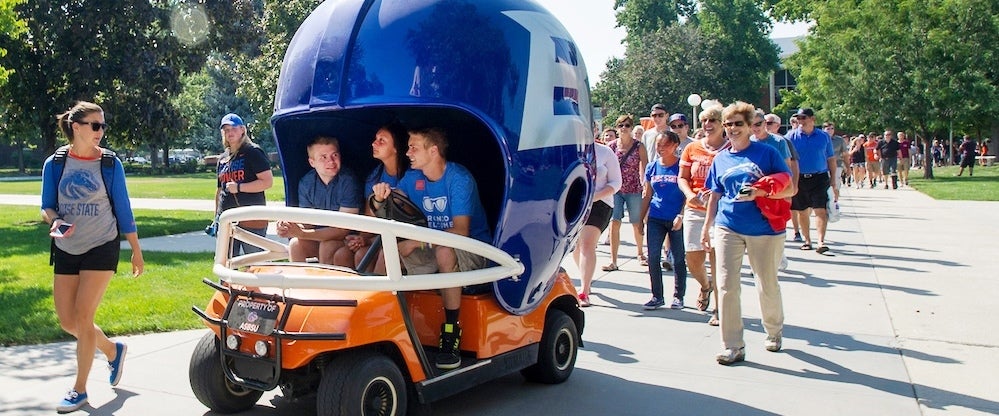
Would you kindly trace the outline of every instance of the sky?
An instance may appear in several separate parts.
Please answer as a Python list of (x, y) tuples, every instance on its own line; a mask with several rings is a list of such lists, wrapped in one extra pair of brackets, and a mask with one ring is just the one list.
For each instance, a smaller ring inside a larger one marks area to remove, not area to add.
[[(621, 42), (625, 35), (625, 29), (615, 27), (616, 23), (613, 8), (614, 0), (535, 0), (553, 14), (566, 28), (578, 47), (587, 67), (591, 86), (595, 86), (607, 60), (613, 57), (624, 57), (624, 47)], [(801, 36), (807, 33), (807, 24), (788, 24), (780, 23), (775, 25), (771, 38)]]

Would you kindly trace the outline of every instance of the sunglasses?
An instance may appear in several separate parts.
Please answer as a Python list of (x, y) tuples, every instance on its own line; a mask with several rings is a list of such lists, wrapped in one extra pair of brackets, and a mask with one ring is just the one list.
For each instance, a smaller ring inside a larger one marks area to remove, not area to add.
[(715, 123), (713, 122), (718, 122), (719, 120), (715, 118), (708, 118), (706, 119), (702, 119), (700, 120), (702, 124), (705, 123), (710, 122)]
[(753, 122), (752, 126), (756, 127), (760, 127), (765, 123), (762, 121), (754, 123)]
[(779, 124), (778, 122), (774, 121), (767, 121), (766, 124), (769, 125), (774, 125)]
[(84, 125), (90, 125), (90, 126), (94, 132), (96, 132), (102, 130), (102, 129), (106, 131), (108, 129), (109, 125), (105, 123), (95, 122), (86, 122), (76, 121), (75, 123), (81, 124)]
[(664, 113), (659, 113), (657, 114), (652, 114), (652, 117), (657, 118), (665, 117), (667, 115)]
[(617, 127), (620, 128), (631, 128), (632, 126), (632, 124), (620, 123), (622, 124), (617, 124)]
[(680, 129), (686, 126), (685, 125), (685, 124), (680, 123), (682, 124), (676, 124), (668, 126), (673, 129)]
[(745, 121), (736, 121), (734, 122), (727, 122), (723, 123), (723, 126), (727, 128), (732, 127), (742, 127), (746, 125)]

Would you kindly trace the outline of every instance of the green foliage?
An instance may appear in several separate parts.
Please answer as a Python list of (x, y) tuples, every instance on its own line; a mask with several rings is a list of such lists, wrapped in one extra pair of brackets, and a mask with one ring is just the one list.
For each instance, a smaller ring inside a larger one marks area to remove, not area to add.
[(935, 131), (950, 129), (973, 133), (990, 129), (995, 119), (993, 115), (999, 108), (999, 93), (995, 71), (999, 58), (995, 51), (999, 41), (999, 3), (979, 0), (904, 0), (882, 1), (831, 0), (815, 4), (811, 15), (817, 22), (812, 34), (801, 43), (801, 51), (788, 60), (787, 65), (798, 74), (798, 90), (808, 103), (820, 109), (820, 117), (837, 121), (842, 128), (855, 131), (894, 128), (916, 129), (921, 136), (928, 137)]
[(695, 8), (693, 0), (672, 0), (668, 1), (656, 0), (615, 0), (614, 6), (617, 25), (626, 29), (626, 42), (630, 44), (637, 44), (642, 42), (642, 38), (659, 30), (678, 23), (680, 16), (693, 16)]
[[(143, 251), (146, 273), (136, 279), (130, 277), (130, 250), (122, 250), (118, 273), (111, 282), (95, 319), (110, 336), (200, 327), (200, 321), (190, 310), (191, 305), (204, 305), (211, 294), (211, 289), (199, 283), (201, 278), (211, 276), (212, 253), (160, 253)], [(37, 207), (6, 206), (0, 213), (0, 258), (5, 259), (0, 265), (0, 311), (0, 346), (49, 342), (72, 339), (58, 324), (52, 300), (52, 269), (48, 262), (50, 241), (47, 236), (48, 226), (40, 220)], [(136, 210), (136, 220), (142, 237), (166, 235), (199, 230), (205, 225), (204, 213), (185, 211)]]
[[(609, 61), (600, 83), (594, 87), (593, 100), (607, 110), (607, 118), (623, 114), (647, 115), (649, 108), (656, 103), (663, 103), (670, 112), (690, 112), (690, 106), (685, 102), (688, 94), (697, 93), (704, 98), (716, 99), (725, 103), (737, 100), (757, 102), (763, 93), (761, 87), (766, 85), (770, 72), (777, 69), (777, 49), (767, 36), (770, 30), (769, 21), (754, 0), (739, 0), (733, 1), (705, 0), (700, 2), (700, 11), (683, 23), (673, 23), (655, 30), (642, 27), (629, 34), (625, 59)], [(659, 8), (657, 12), (647, 10), (646, 14), (664, 13), (679, 3), (646, 5)], [(626, 13), (633, 6), (647, 4), (636, 0), (624, 2)], [(640, 33), (633, 38), (632, 33)]]
[[(25, 22), (18, 20), (13, 8), (24, 0), (0, 0), (0, 32), (5, 33), (12, 37), (16, 37), (23, 33), (26, 26)], [(6, 84), (8, 76), (12, 71), (0, 65), (0, 87)], [(7, 54), (6, 50), (0, 47), (0, 58), (2, 58)]]

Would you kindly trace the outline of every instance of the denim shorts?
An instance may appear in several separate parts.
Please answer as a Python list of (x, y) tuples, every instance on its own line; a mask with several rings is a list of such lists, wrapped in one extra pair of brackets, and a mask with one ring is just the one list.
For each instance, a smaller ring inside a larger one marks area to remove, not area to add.
[(614, 204), (612, 216), (612, 220), (617, 221), (621, 221), (624, 216), (625, 206), (626, 204), (630, 223), (642, 223), (641, 210), (642, 197), (641, 193), (635, 193), (623, 194), (619, 192), (614, 194)]

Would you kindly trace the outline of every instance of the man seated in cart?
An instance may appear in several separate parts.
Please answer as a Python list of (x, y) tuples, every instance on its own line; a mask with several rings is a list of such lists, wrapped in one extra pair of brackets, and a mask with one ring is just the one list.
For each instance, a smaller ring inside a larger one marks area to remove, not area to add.
[[(462, 165), (447, 161), (446, 154), (448, 143), (444, 130), (437, 128), (410, 130), (407, 155), (411, 161), (412, 168), (398, 183), (397, 189), (418, 205), (427, 217), (428, 227), (473, 238), (486, 243), (491, 243), (492, 238), (485, 211), (480, 200), (477, 186), (471, 173)], [(413, 240), (399, 242), (399, 251), (402, 262), (409, 274), (423, 274), (439, 272), (454, 272), (481, 269), (487, 266), (486, 259), (478, 255), (449, 247), (435, 246)], [(461, 360), (459, 349), (461, 330), (458, 322), (462, 287), (441, 289), (445, 317), (440, 336), (440, 351), (436, 358), (436, 366), (441, 369), (453, 369), (460, 366)], [(379, 183), (373, 186), (373, 202), (376, 208), (380, 207), (390, 195), (392, 188), (386, 183)]]
[[(298, 185), (298, 206), (304, 208), (312, 208), (359, 214), (362, 202), (361, 191), (357, 177), (350, 169), (342, 166), (339, 142), (335, 137), (319, 136), (307, 148), (309, 164), (314, 168), (301, 178)], [(289, 252), (291, 261), (302, 262), (311, 257), (317, 257), (320, 263), (333, 264), (334, 253), (343, 246), (348, 230), (332, 227), (318, 227), (282, 221), (276, 224), (277, 236), (290, 239)]]

